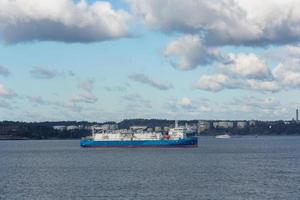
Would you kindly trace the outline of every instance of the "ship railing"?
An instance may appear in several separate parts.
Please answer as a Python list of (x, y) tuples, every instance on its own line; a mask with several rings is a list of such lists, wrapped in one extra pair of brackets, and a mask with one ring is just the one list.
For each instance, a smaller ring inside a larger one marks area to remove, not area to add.
[(81, 139), (88, 140), (90, 140), (94, 138), (91, 136), (84, 136), (86, 137), (82, 137)]

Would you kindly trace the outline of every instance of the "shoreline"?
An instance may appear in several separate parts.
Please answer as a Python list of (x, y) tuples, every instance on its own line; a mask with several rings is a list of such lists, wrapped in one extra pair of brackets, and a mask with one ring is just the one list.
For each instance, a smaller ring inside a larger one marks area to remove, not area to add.
[[(31, 138), (1, 138), (0, 136), (0, 141), (17, 141), (40, 140), (74, 140), (81, 140), (81, 138), (47, 138), (43, 139)], [(266, 137), (270, 136), (271, 137), (277, 136), (280, 137), (299, 137), (300, 135), (300, 134), (282, 135), (270, 134), (272, 135), (231, 135), (231, 138), (242, 138), (249, 137), (253, 138)], [(217, 135), (197, 135), (193, 137), (211, 137), (213, 138)]]

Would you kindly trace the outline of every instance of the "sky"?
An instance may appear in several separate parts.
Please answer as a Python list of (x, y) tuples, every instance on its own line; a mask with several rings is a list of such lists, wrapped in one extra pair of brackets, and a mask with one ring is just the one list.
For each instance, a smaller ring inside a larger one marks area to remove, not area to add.
[(107, 1), (87, 0), (0, 0), (0, 120), (27, 121), (56, 121), (60, 120), (115, 121), (131, 118), (189, 119), (270, 120), (289, 120), (294, 117), (296, 108), (300, 108), (300, 2), (296, 0), (184, 0), (113, 0)]

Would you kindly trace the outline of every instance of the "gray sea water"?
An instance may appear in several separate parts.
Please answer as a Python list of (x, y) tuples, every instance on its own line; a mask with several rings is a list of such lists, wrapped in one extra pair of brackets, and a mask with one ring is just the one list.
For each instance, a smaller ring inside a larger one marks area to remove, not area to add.
[(211, 137), (199, 137), (199, 148), (167, 149), (81, 149), (78, 140), (70, 140), (62, 141), (54, 140), (32, 141), (0, 141), (0, 199), (52, 200), (57, 199), (103, 199), (108, 200), (151, 199), (155, 200), (184, 199), (231, 200), (300, 200), (300, 137), (268, 136), (264, 137), (244, 137), (228, 139), (215, 139)]

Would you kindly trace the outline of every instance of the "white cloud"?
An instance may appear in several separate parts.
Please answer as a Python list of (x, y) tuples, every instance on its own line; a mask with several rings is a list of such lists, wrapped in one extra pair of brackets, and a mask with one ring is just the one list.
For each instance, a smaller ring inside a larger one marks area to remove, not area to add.
[[(300, 47), (298, 46), (291, 45), (287, 45), (282, 48), (281, 47), (281, 52), (284, 51), (282, 52), (290, 57), (297, 58), (299, 58), (300, 52)], [(285, 56), (284, 58), (286, 58)]]
[(197, 34), (203, 38), (206, 44), (223, 46), (224, 45), (251, 45), (282, 44), (287, 44), (300, 41), (300, 2), (296, 0), (289, 0), (285, 1), (277, 0), (268, 0), (264, 1), (256, 0), (251, 1), (247, 0), (211, 0), (213, 1), (177, 0), (168, 1), (152, 0), (143, 1), (137, 0), (128, 0), (134, 13), (142, 18), (148, 26), (167, 32), (177, 32), (193, 34)]
[(270, 51), (269, 55), (268, 53), (269, 58), (279, 62), (274, 68), (272, 71), (272, 74), (275, 80), (284, 88), (299, 88), (300, 86), (300, 47), (298, 46), (293, 46), (289, 45), (278, 49)]
[(216, 48), (210, 48), (205, 46), (202, 41), (200, 37), (196, 35), (184, 35), (178, 39), (168, 44), (164, 51), (165, 56), (170, 62), (174, 67), (183, 70), (188, 70), (193, 69), (199, 65), (207, 65), (221, 59), (221, 56), (219, 52)]
[(275, 120), (282, 119), (290, 119), (294, 111), (295, 107), (299, 105), (299, 102), (282, 102), (275, 97), (270, 95), (266, 96), (257, 95), (259, 96), (234, 96), (228, 99), (217, 98), (209, 99), (199, 99), (195, 98), (191, 100), (193, 108), (191, 109), (179, 105), (180, 99), (173, 98), (168, 100), (165, 104), (165, 111), (169, 116), (180, 117), (183, 119), (231, 119), (235, 120), (248, 119)]
[(179, 99), (172, 97), (174, 98), (171, 98), (164, 104), (165, 110), (164, 112), (170, 116), (174, 116), (176, 118), (187, 119), (191, 119), (202, 118), (209, 113), (210, 114), (214, 112), (214, 108), (216, 108), (216, 102), (213, 102), (207, 99), (199, 98), (201, 99), (195, 98), (192, 99), (188, 97), (183, 97)]
[[(178, 0), (167, 1), (151, 0), (139, 1), (141, 0), (127, 0), (129, 3), (134, 14), (145, 22), (148, 27), (167, 33), (182, 35), (177, 39), (169, 43), (164, 51), (164, 55), (173, 66), (179, 69), (184, 70), (194, 69), (198, 66), (211, 65), (213, 64), (218, 67), (215, 73), (210, 75), (205, 74), (194, 84), (195, 88), (207, 90), (216, 92), (225, 89), (236, 89), (277, 92), (283, 89), (296, 88), (300, 88), (300, 50), (299, 46), (292, 46), (300, 41), (300, 1), (294, 0), (267, 0), (263, 1), (255, 0), (223, 0), (201, 1), (188, 0), (184, 1)], [(279, 50), (280, 63), (271, 71), (272, 66), (268, 66), (267, 63), (272, 65), (279, 60), (267, 60), (253, 53), (232, 53), (226, 56), (224, 56), (219, 52), (229, 45), (236, 46), (266, 47), (272, 45), (286, 45), (290, 44)]]
[(184, 106), (188, 106), (192, 105), (192, 101), (188, 98), (186, 97), (184, 97), (178, 101), (178, 104)]
[(275, 81), (268, 81), (252, 79), (235, 78), (222, 74), (213, 74), (211, 75), (205, 75), (201, 76), (199, 80), (194, 83), (194, 88), (204, 90), (215, 92), (218, 92), (227, 89), (235, 89), (252, 90), (266, 92), (277, 92), (281, 89), (279, 84)]
[(298, 71), (290, 70), (292, 69), (288, 66), (284, 65), (281, 63), (274, 68), (272, 72), (275, 78), (283, 85), (287, 87), (291, 87), (291, 88), (295, 87), (299, 87), (300, 85), (300, 69), (296, 70)]
[(9, 70), (5, 67), (0, 65), (0, 75), (1, 75), (5, 77), (6, 77), (10, 74)]
[(190, 110), (188, 111), (196, 110), (196, 108), (194, 104), (191, 99), (187, 97), (184, 97), (182, 98), (177, 101), (177, 105), (181, 108), (185, 110)]
[(88, 91), (82, 91), (80, 92), (76, 95), (72, 97), (72, 102), (78, 103), (82, 102), (80, 103), (95, 103), (98, 99), (94, 94)]
[(0, 84), (0, 99), (1, 97), (4, 98), (12, 98), (17, 96), (17, 94), (12, 90), (8, 88), (7, 88), (2, 84)]
[(295, 106), (299, 105), (298, 103), (294, 102), (282, 102), (278, 99), (274, 97), (270, 96), (266, 97), (245, 96), (243, 97), (235, 98), (232, 102), (227, 105), (233, 109), (237, 111), (235, 112), (243, 112), (249, 114), (253, 116), (252, 119), (254, 118), (259, 119), (266, 120), (266, 119), (270, 120), (287, 119), (291, 119), (294, 112)]
[(3, 40), (7, 43), (15, 43), (29, 41), (52, 41), (75, 42), (90, 42), (99, 41), (122, 37), (128, 35), (128, 22), (130, 18), (129, 14), (127, 12), (120, 10), (114, 10), (109, 2), (99, 1), (89, 4), (85, 0), (81, 0), (76, 3), (72, 0), (13, 0), (0, 0), (0, 31)]
[(262, 119), (282, 119), (283, 115), (285, 117), (290, 114), (289, 112), (294, 109), (289, 106), (289, 104), (282, 104), (279, 100), (272, 96), (266, 97), (244, 96), (243, 97), (235, 98), (230, 102), (225, 103), (226, 105), (226, 112), (229, 112), (246, 113), (253, 116), (257, 119), (259, 118)]
[(220, 69), (225, 73), (233, 76), (240, 77), (256, 79), (269, 79), (271, 74), (269, 69), (264, 60), (263, 60), (256, 55), (252, 53), (246, 54), (240, 53), (236, 54), (230, 53), (228, 56), (229, 62), (224, 64), (219, 64)]
[(155, 79), (151, 78), (144, 74), (133, 74), (129, 76), (129, 80), (130, 79), (137, 82), (148, 85), (160, 90), (168, 90), (173, 88), (173, 86), (170, 82), (166, 81), (158, 80), (160, 79)]
[(215, 74), (213, 75), (203, 75), (194, 85), (195, 88), (200, 89), (216, 92), (220, 91), (226, 88), (226, 87), (230, 87), (230, 85), (232, 85), (231, 81), (229, 77), (223, 74)]
[(279, 85), (276, 81), (263, 81), (252, 79), (248, 79), (250, 80), (246, 80), (246, 89), (256, 90), (261, 91), (273, 92), (277, 92), (281, 89)]
[(213, 35), (215, 42), (219, 43), (228, 40), (238, 41), (247, 35), (247, 37), (254, 37), (257, 31), (246, 21), (246, 13), (232, 1), (219, 0), (207, 1), (198, 1), (188, 0), (184, 1), (178, 0), (168, 1), (150, 0), (146, 1), (132, 0), (128, 0), (131, 4), (133, 11), (144, 19), (147, 25), (156, 29), (160, 29), (164, 31), (171, 32), (197, 33), (200, 35), (204, 34), (206, 38)]

